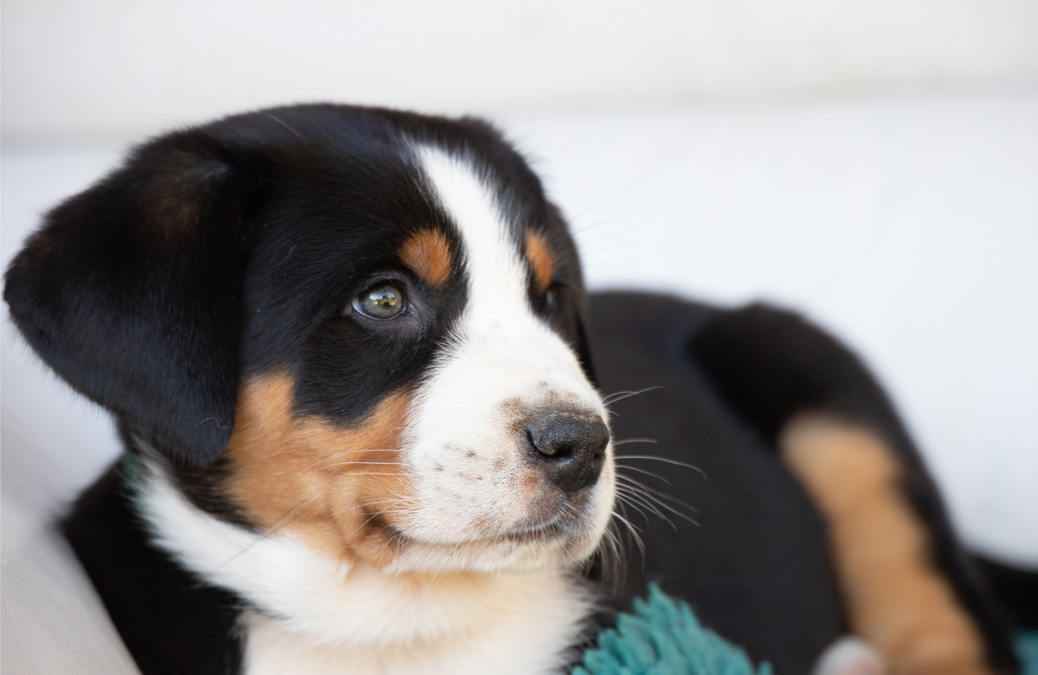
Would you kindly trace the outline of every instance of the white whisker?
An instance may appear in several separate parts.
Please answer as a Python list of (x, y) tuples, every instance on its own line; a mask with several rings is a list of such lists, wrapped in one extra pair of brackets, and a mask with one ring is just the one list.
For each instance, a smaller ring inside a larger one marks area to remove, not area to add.
[(630, 391), (621, 391), (608, 395), (603, 398), (603, 403), (607, 406), (625, 399), (652, 391), (664, 388), (661, 386), (651, 386), (643, 389)]
[(616, 455), (615, 460), (644, 460), (657, 461), (668, 464), (685, 467), (698, 473), (704, 478), (708, 478), (705, 472), (700, 468), (694, 465), (676, 460), (649, 455)]
[(651, 471), (642, 468), (630, 466), (624, 466), (617, 463), (617, 465), (625, 471), (634, 471), (655, 478), (668, 485), (672, 486), (674, 484), (667, 479)]
[(666, 502), (669, 501), (677, 505), (685, 507), (692, 513), (696, 513), (696, 509), (685, 502), (665, 493), (660, 492), (641, 483), (629, 477), (624, 477), (629, 484), (627, 487), (639, 490), (642, 497), (649, 500), (660, 508), (665, 510), (695, 525), (700, 525), (697, 521), (688, 514), (683, 512), (672, 505)]
[(613, 443), (614, 446), (620, 446), (633, 443), (637, 443), (656, 444), (658, 440), (650, 438), (633, 438), (629, 439), (616, 440)]

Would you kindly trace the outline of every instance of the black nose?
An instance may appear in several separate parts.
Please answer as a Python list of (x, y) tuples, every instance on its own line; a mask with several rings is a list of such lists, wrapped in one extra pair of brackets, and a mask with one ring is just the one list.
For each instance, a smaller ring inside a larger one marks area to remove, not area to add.
[(601, 472), (610, 435), (607, 427), (599, 416), (587, 413), (551, 410), (541, 413), (526, 424), (526, 433), (531, 446), (530, 453), (531, 461), (539, 464), (549, 480), (565, 492), (571, 493), (594, 484)]

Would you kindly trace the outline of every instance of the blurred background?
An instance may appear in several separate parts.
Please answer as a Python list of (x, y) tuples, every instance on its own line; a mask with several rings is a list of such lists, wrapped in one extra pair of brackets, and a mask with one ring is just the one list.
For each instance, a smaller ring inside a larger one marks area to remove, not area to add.
[[(888, 385), (947, 494), (956, 523), (971, 545), (1009, 560), (1038, 566), (1038, 3), (1027, 0), (713, 0), (617, 2), (527, 0), (497, 3), (456, 0), (309, 1), (111, 0), (5, 0), (2, 10), (2, 251), (5, 265), (45, 209), (101, 177), (128, 145), (158, 132), (259, 106), (320, 100), (393, 106), (446, 114), (476, 113), (491, 118), (525, 151), (570, 219), (582, 247), (592, 288), (638, 286), (727, 304), (764, 299), (804, 311), (857, 349)], [(36, 364), (7, 322), (3, 327), (3, 521), (5, 560), (34, 525), (111, 460), (118, 447), (105, 416), (77, 399)]]

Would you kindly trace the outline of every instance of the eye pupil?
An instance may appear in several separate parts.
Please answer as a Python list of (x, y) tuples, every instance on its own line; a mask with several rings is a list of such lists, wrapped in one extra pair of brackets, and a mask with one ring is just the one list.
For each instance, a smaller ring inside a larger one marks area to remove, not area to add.
[(402, 289), (392, 284), (383, 284), (364, 291), (354, 302), (354, 308), (360, 313), (370, 318), (386, 320), (394, 318), (402, 313), (405, 308), (405, 301)]

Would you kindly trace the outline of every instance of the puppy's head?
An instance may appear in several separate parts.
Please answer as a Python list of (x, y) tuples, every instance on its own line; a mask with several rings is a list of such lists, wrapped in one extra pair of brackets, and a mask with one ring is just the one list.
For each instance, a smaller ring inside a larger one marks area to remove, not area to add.
[(431, 118), (392, 111), (309, 105), (254, 113), (166, 136), (138, 149), (119, 171), (54, 210), (9, 268), (5, 292), (14, 320), (31, 345), (70, 385), (112, 411), (125, 433), (159, 452), (169, 477), (201, 509), (254, 530), (288, 532), (325, 553), (392, 569), (517, 569), (582, 560), (594, 549), (607, 524), (613, 501), (613, 468), (604, 408), (593, 386), (581, 320), (583, 290), (576, 250), (561, 218), (520, 156), (481, 121)]

